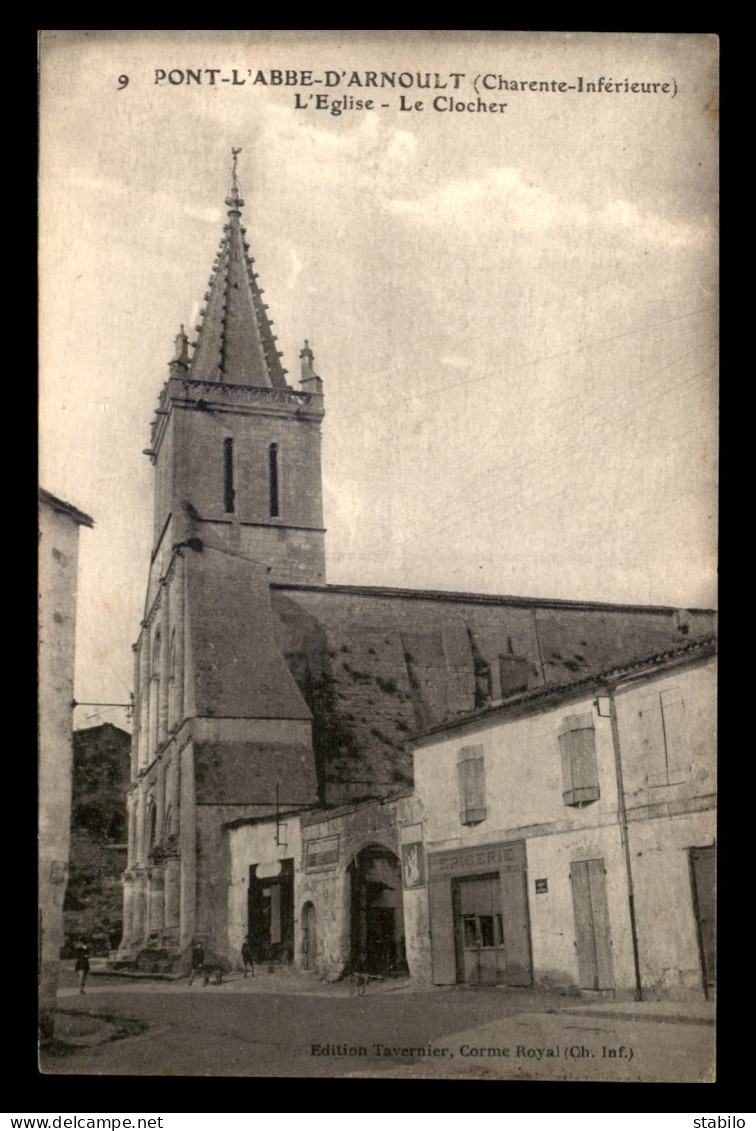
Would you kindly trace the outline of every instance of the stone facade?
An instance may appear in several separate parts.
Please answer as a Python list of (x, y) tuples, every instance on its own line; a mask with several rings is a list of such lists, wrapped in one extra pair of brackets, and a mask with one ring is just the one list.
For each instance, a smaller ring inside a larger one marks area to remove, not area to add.
[(406, 902), (401, 873), (401, 846), (403, 830), (412, 820), (416, 807), (410, 794), (383, 802), (365, 802), (337, 808), (290, 815), (280, 821), (241, 819), (227, 825), (231, 857), (228, 917), (231, 952), (237, 956), (249, 928), (248, 905), (251, 872), (274, 875), (276, 862), (291, 861), (293, 880), (293, 947), (291, 961), (322, 979), (333, 980), (357, 969), (381, 975), (408, 970), (405, 926)]

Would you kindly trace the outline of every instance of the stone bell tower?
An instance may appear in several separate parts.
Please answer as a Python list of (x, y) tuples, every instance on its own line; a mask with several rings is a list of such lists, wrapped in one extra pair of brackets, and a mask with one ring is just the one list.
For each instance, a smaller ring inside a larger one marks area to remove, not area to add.
[(176, 340), (176, 348), (152, 427), (150, 447), (146, 450), (156, 468), (153, 553), (159, 561), (172, 545), (194, 539), (243, 554), (267, 569), (271, 581), (325, 583), (325, 560), (321, 476), (321, 423), (324, 415), (323, 384), (313, 369), (313, 354), (306, 340), (301, 353), (301, 378), (298, 390), (289, 385), (252, 256), (241, 212), (244, 205), (235, 167), (239, 150), (235, 150), (227, 199), (228, 216), (209, 278), (191, 355), (189, 339), (182, 326)]
[(186, 963), (192, 939), (201, 938), (210, 952), (223, 956), (228, 878), (222, 848), (226, 822), (278, 811), (278, 796), (296, 807), (313, 805), (318, 799), (310, 711), (277, 645), (270, 593), (270, 582), (325, 584), (325, 562), (322, 512), (320, 427), (324, 415), (322, 385), (307, 341), (302, 350), (300, 388), (289, 386), (241, 220), (242, 198), (236, 170), (238, 150), (234, 150), (225, 224), (192, 347), (182, 326), (156, 413), (147, 454), (155, 467), (154, 532), (145, 610), (134, 652), (135, 719), (132, 739), (128, 865), (124, 877), (124, 932), (120, 955), (127, 962), (146, 952), (162, 963)]

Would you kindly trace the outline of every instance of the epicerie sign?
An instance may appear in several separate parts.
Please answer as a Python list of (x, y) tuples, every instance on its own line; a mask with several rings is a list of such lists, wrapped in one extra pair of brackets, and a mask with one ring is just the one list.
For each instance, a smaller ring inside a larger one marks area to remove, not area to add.
[(467, 871), (475, 872), (488, 870), (509, 871), (518, 871), (525, 867), (525, 853), (524, 842), (511, 842), (482, 846), (472, 849), (430, 854), (428, 858), (429, 873), (434, 876), (452, 875)]

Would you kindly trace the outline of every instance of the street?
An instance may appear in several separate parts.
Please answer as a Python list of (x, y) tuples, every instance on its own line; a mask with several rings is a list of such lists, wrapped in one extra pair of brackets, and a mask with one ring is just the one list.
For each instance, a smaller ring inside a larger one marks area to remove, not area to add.
[(72, 974), (64, 970), (58, 1002), (61, 1039), (67, 1031), (83, 1034), (41, 1059), (42, 1072), (54, 1074), (349, 1077), (705, 1082), (714, 1080), (714, 1012), (709, 1003), (597, 1003), (524, 991), (454, 988), (419, 991), (386, 983), (363, 996), (353, 995), (347, 985), (327, 986), (311, 981), (288, 992), (285, 980), (263, 974), (245, 981), (237, 973), (221, 986), (170, 982), (128, 981), (104, 977), (92, 977), (85, 996), (78, 994)]

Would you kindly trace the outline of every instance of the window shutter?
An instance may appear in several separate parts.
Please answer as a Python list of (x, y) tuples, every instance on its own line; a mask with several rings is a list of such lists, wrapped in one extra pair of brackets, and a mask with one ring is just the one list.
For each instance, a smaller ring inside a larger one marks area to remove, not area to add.
[(648, 785), (652, 787), (685, 782), (689, 769), (683, 698), (678, 687), (642, 696), (639, 714)]
[(668, 780), (670, 784), (683, 782), (687, 779), (689, 768), (683, 698), (678, 688), (661, 691), (661, 706), (664, 728)]
[(571, 876), (580, 986), (589, 989), (614, 989), (613, 967), (604, 859), (572, 862), (570, 876)]
[(666, 758), (666, 753), (660, 697), (658, 691), (641, 696), (639, 716), (641, 727), (641, 735), (645, 761), (647, 781), (649, 786), (668, 785)]
[(458, 757), (458, 768), (460, 803), (460, 820), (463, 825), (474, 825), (486, 819), (484, 758), (482, 744), (461, 748)]
[(582, 715), (570, 716), (563, 720), (559, 733), (563, 780), (563, 797), (565, 805), (580, 806), (599, 799), (600, 794), (598, 778), (593, 717), (590, 712)]

